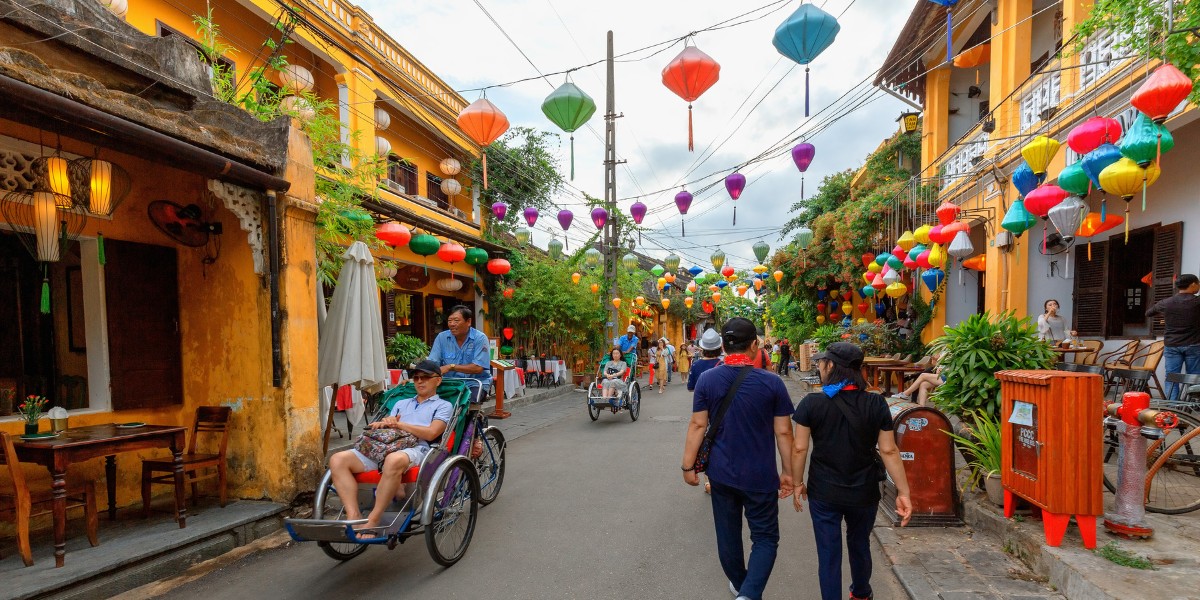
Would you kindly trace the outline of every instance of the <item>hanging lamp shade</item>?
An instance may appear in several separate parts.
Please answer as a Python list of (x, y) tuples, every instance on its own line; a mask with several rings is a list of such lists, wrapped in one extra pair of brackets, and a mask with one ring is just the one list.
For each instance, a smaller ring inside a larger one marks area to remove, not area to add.
[[(920, 267), (920, 266), (914, 257), (906, 256), (902, 259), (903, 263), (903, 267), (907, 269), (914, 270)], [(915, 255), (920, 257), (920, 252)]]
[(925, 270), (921, 275), (921, 278), (927, 288), (931, 292), (936, 291), (941, 285), (945, 279), (945, 272), (940, 268), (933, 268)]
[(667, 271), (663, 277), (668, 284), (674, 284), (677, 277), (674, 272)]
[(806, 251), (813, 239), (814, 233), (809, 227), (801, 227), (797, 232), (794, 238), (801, 251)]
[(462, 190), (462, 185), (457, 180), (450, 178), (446, 178), (441, 181), (439, 187), (443, 193), (450, 197), (460, 194)]
[(1104, 190), (1121, 197), (1128, 202), (1136, 195), (1143, 190), (1143, 184), (1148, 185), (1154, 184), (1161, 172), (1152, 162), (1148, 168), (1139, 167), (1134, 161), (1128, 158), (1123, 157), (1106, 168), (1100, 173), (1100, 183)]
[(507, 213), (508, 205), (503, 202), (496, 202), (491, 205), (491, 209), (494, 216), (498, 221), (503, 221)]
[(622, 263), (625, 268), (629, 271), (635, 271), (639, 265), (639, 261), (636, 255), (631, 253), (627, 253), (622, 259)]
[[(131, 190), (131, 182), (127, 171), (117, 164), (96, 158), (80, 158), (68, 162), (69, 177), (76, 183), (69, 187), (74, 204), (84, 207), (92, 215), (106, 217), (111, 216), (128, 195)], [(60, 181), (56, 187), (64, 186)]]
[(1081, 162), (1075, 162), (1063, 168), (1059, 173), (1057, 180), (1057, 185), (1061, 188), (1065, 190), (1070, 194), (1080, 196), (1086, 196), (1089, 192), (1091, 188), (1091, 182), (1087, 174), (1084, 170)]
[(511, 265), (508, 260), (500, 258), (492, 258), (487, 263), (487, 271), (493, 275), (501, 276), (507, 274), (511, 271)]
[(903, 283), (898, 281), (887, 285), (885, 292), (889, 297), (898, 298), (908, 293), (908, 287)]
[[(686, 215), (693, 200), (693, 195), (686, 190), (682, 190), (676, 194), (674, 199), (677, 207), (681, 215)], [(681, 234), (686, 235), (684, 224), (684, 220), (681, 216)]]
[(453, 292), (460, 290), (463, 286), (463, 281), (453, 278), (447, 279), (440, 279), (434, 284), (440, 291)]
[(745, 296), (745, 294), (749, 288), (749, 285), (742, 283), (744, 284), (739, 284), (736, 288), (738, 296)]
[(950, 243), (946, 250), (947, 254), (958, 259), (963, 259), (974, 253), (974, 248), (967, 231), (960, 231), (955, 234), (954, 238)]
[(688, 103), (688, 151), (694, 151), (694, 138), (692, 116), (692, 103), (717, 82), (719, 78), (720, 65), (708, 55), (694, 46), (688, 45), (662, 70), (662, 84)]
[(875, 261), (876, 265), (881, 268), (887, 264), (888, 259), (890, 255), (887, 253), (881, 253), (876, 256)]
[(649, 271), (656, 277), (661, 277), (666, 271), (664, 267), (659, 264), (655, 264)]
[(899, 258), (894, 255), (890, 255), (887, 260), (887, 265), (892, 269), (897, 271), (905, 267), (903, 259)]
[(927, 246), (923, 244), (917, 244), (910, 249), (904, 256), (909, 259), (916, 260), (919, 255), (928, 250)]
[(1102, 221), (1100, 213), (1088, 213), (1084, 218), (1079, 228), (1076, 233), (1076, 237), (1091, 237), (1112, 229), (1119, 226), (1124, 222), (1124, 218), (1118, 215), (1109, 215)]
[(563, 209), (558, 212), (557, 219), (561, 227), (564, 231), (568, 230), (573, 220), (573, 215), (572, 211)]
[(488, 253), (485, 249), (472, 247), (466, 250), (464, 262), (470, 265), (478, 267), (487, 263), (489, 259)]
[(590, 215), (593, 223), (597, 229), (603, 229), (608, 219), (608, 211), (602, 207), (594, 207), (592, 210)]
[(810, 115), (809, 64), (833, 43), (840, 29), (837, 19), (811, 3), (802, 3), (800, 7), (778, 26), (771, 42), (779, 53), (797, 63), (805, 66), (805, 117)]
[(875, 273), (871, 286), (874, 290), (881, 291), (886, 287), (887, 283), (883, 278), (883, 273)]
[(982, 43), (964, 50), (954, 57), (953, 61), (953, 65), (958, 68), (974, 68), (989, 63), (991, 59), (991, 43)]
[(1037, 187), (1041, 180), (1034, 172), (1030, 165), (1026, 162), (1022, 162), (1013, 172), (1011, 179), (1020, 196), (1023, 197)]
[(596, 268), (600, 263), (602, 256), (601, 252), (598, 249), (591, 247), (585, 252), (584, 259), (585, 266), (589, 268)]
[(561, 259), (563, 252), (563, 243), (556, 238), (552, 238), (548, 244), (548, 252), (551, 258), (555, 260)]
[(616, 297), (611, 300), (613, 307), (619, 309), (622, 302), (622, 298)]
[(861, 288), (860, 291), (861, 295), (865, 298), (873, 297), (876, 293), (876, 291), (872, 286), (868, 285)]
[[(873, 261), (867, 266), (867, 270), (872, 273), (878, 273), (882, 271), (882, 267), (877, 262)], [(881, 257), (886, 261), (887, 255), (881, 255)]]
[(1172, 64), (1164, 63), (1155, 70), (1133, 95), (1129, 103), (1157, 123), (1162, 123), (1178, 105), (1186, 99), (1193, 89), (1193, 83), (1189, 77)]
[(1042, 179), (1045, 175), (1049, 165), (1060, 148), (1060, 143), (1052, 138), (1040, 134), (1022, 147), (1021, 154), (1035, 175)]
[(519, 246), (527, 246), (531, 238), (532, 232), (529, 228), (521, 227), (515, 233), (515, 238)]
[(710, 261), (713, 267), (714, 271), (720, 271), (725, 262), (726, 256), (724, 252), (719, 248), (710, 255)]
[(866, 252), (861, 255), (860, 259), (864, 267), (867, 268), (873, 263), (876, 256), (873, 252)]
[(1116, 145), (1110, 143), (1106, 143), (1085, 155), (1081, 161), (1083, 169), (1089, 178), (1092, 184), (1095, 188), (1104, 189), (1100, 181), (1100, 173), (1106, 168), (1119, 160), (1122, 156), (1120, 150)]
[(727, 265), (721, 269), (721, 273), (725, 278), (730, 279), (734, 277), (737, 271), (731, 266)]
[(768, 269), (764, 264), (758, 264), (751, 270), (756, 274), (756, 278), (762, 278)]
[(945, 266), (948, 255), (944, 249), (940, 244), (934, 244), (929, 250), (927, 261), (930, 266), (937, 269), (944, 268)]
[(575, 284), (579, 284), (582, 276), (581, 274), (577, 272), (573, 272), (571, 276), (572, 283)]
[(913, 236), (917, 243), (927, 245), (931, 243), (928, 236), (931, 226), (927, 224), (923, 224), (913, 231)]
[(913, 248), (917, 244), (916, 240), (911, 231), (905, 230), (897, 240), (896, 245), (902, 249), (906, 253)]
[(774, 278), (777, 283), (780, 283), (784, 275), (784, 272), (780, 270), (777, 270), (772, 273), (772, 277)]
[(746, 184), (746, 179), (744, 175), (735, 172), (727, 176), (724, 180), (725, 187), (730, 197), (735, 201), (741, 196)]
[(645, 217), (647, 210), (647, 206), (643, 203), (637, 200), (630, 208), (630, 213), (635, 224), (640, 225)]
[[(906, 250), (898, 244), (891, 250), (891, 256), (902, 259), (907, 256), (912, 249)], [(912, 246), (916, 247), (917, 245), (914, 238)], [(888, 262), (885, 260), (885, 266)]]
[(423, 233), (412, 237), (409, 243), (409, 249), (415, 254), (425, 257), (436, 254), (442, 245), (435, 236)]
[(980, 272), (984, 272), (986, 269), (986, 254), (979, 254), (979, 255), (972, 257), (963, 260), (963, 267)]
[(1040, 186), (1028, 194), (1025, 198), (1025, 207), (1029, 212), (1038, 217), (1046, 218), (1049, 210), (1061, 202), (1071, 194), (1056, 185), (1050, 184), (1045, 184)]
[(1048, 211), (1048, 218), (1060, 234), (1064, 243), (1069, 244), (1073, 242), (1077, 231), (1090, 211), (1088, 205), (1078, 196), (1073, 195), (1068, 197)]
[(1024, 201), (1019, 198), (1013, 202), (1001, 223), (1001, 227), (1007, 231), (1018, 237), (1036, 224), (1036, 217), (1027, 210), (1024, 204)]
[(703, 269), (695, 265), (687, 269), (694, 279), (698, 279), (700, 274), (703, 272)]
[(967, 222), (961, 221), (955, 221), (943, 227), (942, 231), (943, 237), (948, 240), (945, 242), (936, 242), (939, 243), (949, 243), (960, 232), (970, 232), (970, 226)]
[(760, 263), (765, 261), (770, 251), (770, 246), (764, 241), (760, 240), (753, 245), (752, 249), (755, 256)]
[(894, 269), (888, 268), (883, 274), (882, 278), (882, 282), (886, 285), (890, 285), (897, 282), (901, 280), (899, 273)]
[(932, 243), (945, 244), (949, 242), (953, 234), (945, 230), (945, 225), (939, 224), (931, 227), (928, 235)]
[(523, 209), (522, 214), (529, 227), (534, 227), (535, 224), (539, 215), (538, 208), (530, 206)]
[(1122, 126), (1118, 120), (1094, 115), (1073, 128), (1068, 134), (1067, 143), (1070, 148), (1081, 156), (1093, 151), (1101, 145), (1106, 143), (1115, 144), (1122, 137)]
[(815, 157), (815, 147), (812, 143), (803, 142), (793, 147), (791, 154), (794, 163), (801, 173), (801, 202), (805, 197), (804, 186), (805, 174)]
[(486, 147), (494, 142), (509, 129), (509, 121), (503, 112), (485, 97), (481, 97), (466, 107), (457, 117), (457, 122), (461, 130), (477, 144), (484, 148), (481, 152), (482, 169), (484, 189), (488, 189)]
[(690, 309), (692, 308), (694, 303), (694, 299), (691, 297), (685, 297), (684, 299), (684, 303), (686, 308)]
[(396, 222), (389, 222), (380, 224), (376, 228), (376, 237), (389, 246), (394, 248), (399, 246), (403, 246), (408, 244), (411, 238), (411, 233), (407, 228)]
[(443, 174), (452, 177), (458, 174), (461, 170), (462, 166), (460, 161), (452, 157), (447, 157), (440, 162), (439, 167)]
[(685, 288), (685, 292), (690, 295), (695, 293), (698, 289), (698, 287), (694, 281), (693, 281), (688, 283), (688, 284)]
[(568, 74), (568, 80), (546, 97), (541, 106), (542, 111), (549, 120), (564, 131), (570, 134), (570, 178), (574, 180), (574, 132), (585, 124), (596, 113), (596, 105), (593, 99), (581, 89), (569, 80)]
[(679, 256), (671, 252), (664, 260), (664, 265), (667, 271), (673, 273), (678, 271), (681, 260)]
[(436, 253), (437, 257), (443, 261), (452, 265), (455, 263), (463, 261), (466, 257), (466, 251), (464, 247), (454, 242), (444, 242), (439, 248)]
[(935, 210), (939, 223), (942, 225), (946, 225), (956, 220), (961, 212), (961, 208), (957, 205), (949, 201), (945, 201)]
[(1132, 160), (1143, 168), (1153, 162), (1157, 162), (1162, 155), (1170, 151), (1175, 145), (1173, 137), (1164, 125), (1155, 122), (1143, 113), (1139, 112), (1133, 122), (1119, 146), (1122, 155)]
[(928, 269), (933, 267), (932, 263), (929, 261), (931, 254), (931, 250), (927, 249), (919, 254), (916, 258), (915, 261), (919, 267), (924, 269)]
[(667, 280), (663, 277), (658, 277), (656, 281), (657, 288), (661, 290), (667, 285)]

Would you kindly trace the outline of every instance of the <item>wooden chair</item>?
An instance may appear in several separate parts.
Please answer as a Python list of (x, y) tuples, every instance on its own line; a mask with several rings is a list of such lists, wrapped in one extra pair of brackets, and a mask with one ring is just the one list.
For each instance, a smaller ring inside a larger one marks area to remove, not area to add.
[(1151, 388), (1156, 389), (1160, 397), (1166, 398), (1166, 395), (1156, 373), (1158, 365), (1164, 355), (1165, 343), (1163, 340), (1159, 340), (1142, 347), (1130, 360), (1129, 370), (1146, 371), (1150, 373), (1151, 377)]
[[(53, 490), (49, 489), (33, 491), (28, 488), (11, 439), (7, 434), (0, 432), (0, 464), (6, 465), (12, 479), (13, 493), (0, 492), (0, 513), (15, 513), (18, 538), (18, 550), (26, 567), (34, 565), (30, 540), (30, 523), (32, 518), (52, 513)], [(98, 546), (98, 517), (94, 481), (88, 480), (79, 485), (67, 487), (67, 509), (84, 508), (87, 536), (91, 546)], [(47, 507), (36, 512), (32, 511), (35, 505)]]
[(1076, 353), (1073, 362), (1077, 364), (1090, 365), (1095, 365), (1100, 351), (1103, 347), (1103, 342), (1100, 340), (1084, 340), (1079, 342), (1080, 346), (1087, 348), (1088, 352), (1080, 352)]
[[(229, 407), (198, 407), (186, 453), (182, 456), (183, 470), (191, 486), (193, 506), (197, 504), (198, 496), (198, 482), (214, 478), (218, 479), (219, 502), (221, 507), (225, 507), (227, 498), (226, 453), (229, 430), (229, 421), (233, 410)], [(144, 460), (142, 466), (142, 486), (143, 516), (148, 516), (150, 511), (151, 485), (156, 483), (173, 485), (175, 464), (172, 458), (158, 460)], [(219, 439), (216, 454), (197, 454), (197, 440), (201, 433), (218, 435)], [(215, 472), (200, 473), (201, 469), (215, 469)]]
[(1120, 400), (1126, 392), (1149, 392), (1150, 373), (1144, 370), (1122, 369), (1106, 369), (1107, 379), (1104, 394), (1108, 398), (1111, 390), (1111, 398), (1116, 401)]
[(1140, 344), (1140, 340), (1135, 339), (1130, 341), (1113, 351), (1100, 355), (1097, 360), (1106, 369), (1123, 369), (1132, 364), (1132, 358), (1136, 354)]

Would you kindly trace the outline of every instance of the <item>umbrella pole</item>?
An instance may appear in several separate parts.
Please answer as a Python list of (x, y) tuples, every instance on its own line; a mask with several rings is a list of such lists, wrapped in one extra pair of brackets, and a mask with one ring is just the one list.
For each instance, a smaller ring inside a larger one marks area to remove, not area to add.
[(330, 435), (334, 422), (334, 415), (336, 404), (337, 393), (339, 386), (334, 386), (333, 391), (333, 395), (331, 396), (326, 425), (324, 429), (322, 451), (322, 461), (327, 454)]

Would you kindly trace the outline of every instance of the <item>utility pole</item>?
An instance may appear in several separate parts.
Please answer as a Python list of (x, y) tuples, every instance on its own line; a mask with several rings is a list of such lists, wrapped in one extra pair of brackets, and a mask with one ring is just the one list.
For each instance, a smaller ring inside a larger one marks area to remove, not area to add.
[(621, 334), (619, 309), (607, 301), (616, 296), (619, 290), (617, 277), (620, 266), (619, 230), (617, 209), (616, 178), (616, 167), (619, 162), (616, 157), (616, 119), (622, 116), (615, 113), (615, 90), (613, 33), (610, 29), (607, 33), (607, 80), (605, 121), (606, 131), (604, 206), (610, 216), (603, 232), (604, 275), (606, 296), (601, 300), (609, 305), (609, 325), (606, 329), (608, 341)]

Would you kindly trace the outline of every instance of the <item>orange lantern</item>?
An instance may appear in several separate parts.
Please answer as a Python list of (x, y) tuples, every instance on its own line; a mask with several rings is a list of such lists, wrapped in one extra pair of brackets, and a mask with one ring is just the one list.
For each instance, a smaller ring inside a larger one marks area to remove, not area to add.
[(595, 294), (599, 292), (600, 288), (599, 284), (595, 283), (592, 283), (590, 287), (591, 291), (591, 292)]
[(612, 303), (614, 307), (619, 309), (622, 302), (621, 298), (617, 297), (612, 299)]
[[(481, 97), (463, 110), (457, 117), (457, 122), (461, 130), (477, 144), (485, 148), (496, 140), (508, 130), (509, 122), (505, 114), (485, 97)], [(481, 156), (484, 190), (488, 189), (486, 150), (481, 150)]]
[(694, 140), (692, 116), (692, 103), (719, 80), (720, 65), (708, 55), (694, 46), (688, 45), (685, 41), (685, 48), (662, 70), (662, 84), (688, 103), (688, 150), (694, 152)]
[(973, 68), (990, 62), (991, 56), (991, 43), (984, 43), (965, 50), (958, 55), (954, 57), (953, 66), (960, 68)]
[[(1120, 216), (1111, 214), (1105, 215), (1094, 213), (1089, 213), (1080, 226), (1075, 237), (1091, 237), (1119, 226), (1124, 222), (1124, 218)], [(1092, 260), (1091, 249), (1091, 240), (1088, 241), (1088, 260)]]
[(754, 289), (757, 291), (761, 291), (762, 288), (764, 284), (763, 280), (756, 278), (753, 283), (754, 285)]
[(721, 301), (721, 293), (719, 292), (713, 292), (712, 294), (712, 298), (713, 302), (718, 303)]
[(981, 272), (986, 271), (986, 254), (980, 254), (963, 260), (962, 265), (963, 267)]
[(665, 282), (672, 284), (674, 283), (676, 279), (676, 275), (673, 273), (669, 272), (664, 275)]
[(684, 298), (684, 303), (687, 308), (690, 309), (692, 308), (694, 302), (693, 298), (689, 296)]
[(640, 307), (645, 305), (645, 298), (642, 296), (637, 296), (635, 299), (635, 304)]
[(744, 284), (739, 284), (737, 287), (737, 292), (739, 296), (744, 296), (747, 290), (748, 290), (748, 286), (747, 285), (743, 283)]
[(572, 281), (574, 284), (578, 284), (580, 282), (581, 278), (581, 274), (577, 272), (574, 272), (571, 276)]
[(775, 270), (772, 275), (776, 282), (780, 283), (784, 275), (784, 273), (780, 270)]
[(661, 299), (661, 304), (664, 309), (668, 309), (670, 305), (670, 299), (666, 298)]
[(514, 291), (512, 288), (505, 288), (502, 293), (502, 294), (505, 299), (510, 299), (513, 297)]

